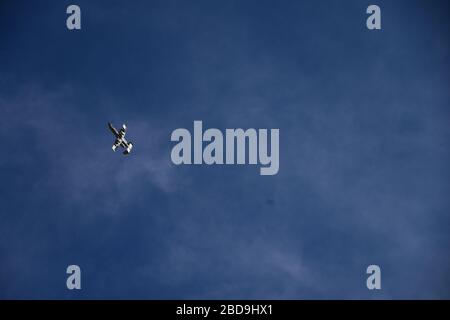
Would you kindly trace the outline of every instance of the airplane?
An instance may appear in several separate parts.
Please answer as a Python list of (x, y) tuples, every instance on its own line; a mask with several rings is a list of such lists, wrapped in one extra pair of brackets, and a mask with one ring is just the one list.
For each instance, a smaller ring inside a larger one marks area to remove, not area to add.
[(115, 135), (116, 139), (112, 147), (112, 149), (115, 153), (116, 149), (116, 148), (120, 146), (124, 148), (123, 154), (126, 155), (130, 153), (133, 147), (133, 144), (125, 139), (126, 130), (126, 126), (127, 125), (123, 124), (121, 129), (118, 131), (115, 129), (111, 123), (108, 123), (109, 128), (112, 132)]

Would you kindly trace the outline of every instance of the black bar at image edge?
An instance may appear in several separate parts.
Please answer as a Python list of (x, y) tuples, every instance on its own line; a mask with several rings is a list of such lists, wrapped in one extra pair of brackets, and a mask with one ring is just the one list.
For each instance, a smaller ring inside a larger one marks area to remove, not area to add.
[[(83, 315), (92, 311), (122, 317), (128, 317), (132, 315), (143, 315), (147, 318), (178, 319), (257, 319), (300, 318), (310, 312), (315, 315), (355, 313), (358, 309), (359, 315), (364, 317), (366, 313), (371, 316), (386, 316), (386, 309), (398, 309), (403, 313), (413, 313), (418, 316), (417, 312), (426, 314), (438, 312), (439, 308), (448, 309), (449, 301), (417, 300), (290, 300), (5, 300), (0, 302), (0, 308), (4, 311), (11, 311), (16, 315), (22, 312), (27, 312), (60, 315), (59, 311), (64, 310), (64, 315), (69, 311), (71, 316)], [(363, 314), (359, 313), (364, 310)]]

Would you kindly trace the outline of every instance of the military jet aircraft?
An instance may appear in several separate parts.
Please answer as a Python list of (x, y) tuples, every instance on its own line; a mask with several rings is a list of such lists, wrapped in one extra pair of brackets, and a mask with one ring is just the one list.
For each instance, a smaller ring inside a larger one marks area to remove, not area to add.
[(125, 139), (126, 130), (126, 126), (124, 123), (122, 127), (118, 132), (111, 123), (108, 123), (109, 128), (114, 135), (115, 135), (116, 139), (112, 147), (112, 149), (115, 153), (116, 149), (116, 148), (120, 146), (124, 148), (123, 154), (126, 155), (130, 153), (133, 147), (133, 144)]

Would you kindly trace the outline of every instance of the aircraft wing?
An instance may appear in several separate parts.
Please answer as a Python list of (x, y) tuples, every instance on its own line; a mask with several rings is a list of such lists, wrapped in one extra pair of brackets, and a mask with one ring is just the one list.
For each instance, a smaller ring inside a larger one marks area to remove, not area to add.
[(118, 139), (117, 138), (112, 147), (113, 152), (114, 151), (115, 151), (117, 147), (121, 145), (121, 141)]
[(108, 123), (108, 126), (109, 128), (116, 137), (120, 136), (119, 135), (118, 131), (113, 127), (111, 123)]
[(123, 127), (119, 130), (119, 134), (120, 138), (124, 138), (126, 133), (126, 127), (124, 124)]

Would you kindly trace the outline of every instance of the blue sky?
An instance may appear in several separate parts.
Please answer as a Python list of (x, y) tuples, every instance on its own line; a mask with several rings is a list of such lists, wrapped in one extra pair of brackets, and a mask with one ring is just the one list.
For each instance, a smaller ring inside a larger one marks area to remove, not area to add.
[[(405, 299), (450, 298), (450, 210), (449, 43), (448, 2), (442, 1), (174, 1), (81, 1), (2, 1), (0, 7), (0, 135), (4, 150), (0, 162), (2, 206), (0, 212), (0, 298), (63, 299), (282, 299)], [(280, 172), (273, 176), (260, 176), (257, 166), (174, 166), (170, 159), (170, 133), (177, 128), (192, 128), (194, 120), (202, 120), (204, 128), (280, 128)], [(110, 151), (113, 139), (106, 122), (125, 123), (136, 148), (128, 158)], [(68, 31), (65, 25), (67, 5), (74, 3), (82, 8), (82, 31)], [(366, 287), (366, 266), (377, 263), (382, 270), (382, 291), (369, 291)], [(82, 291), (66, 289), (66, 266), (77, 263), (82, 269)], [(379, 4), (382, 14), (382, 30), (370, 31), (365, 27), (367, 5)]]

